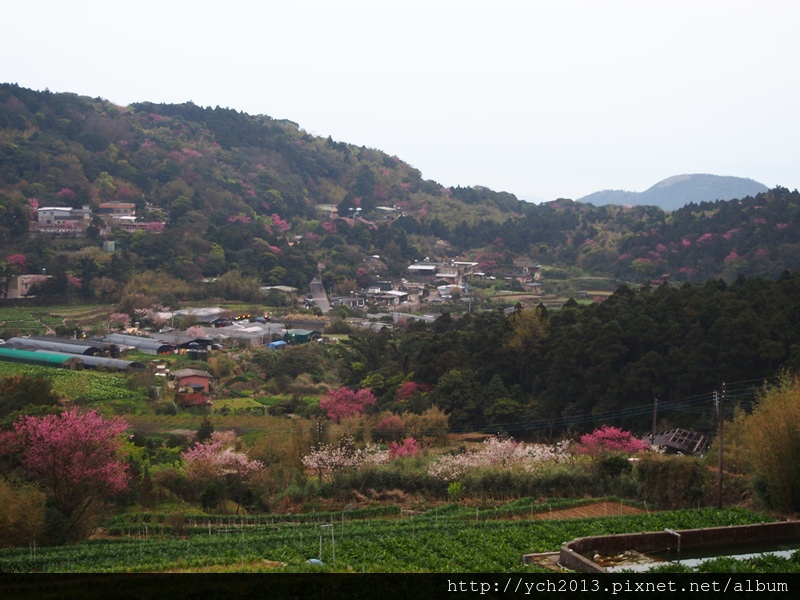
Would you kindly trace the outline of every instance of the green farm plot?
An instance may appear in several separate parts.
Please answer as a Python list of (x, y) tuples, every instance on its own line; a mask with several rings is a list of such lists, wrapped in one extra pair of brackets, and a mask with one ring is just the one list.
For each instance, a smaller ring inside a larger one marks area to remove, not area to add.
[(51, 382), (55, 393), (64, 398), (94, 405), (101, 409), (108, 408), (118, 413), (135, 408), (137, 403), (143, 400), (142, 392), (129, 389), (126, 384), (126, 376), (121, 374), (101, 373), (86, 370), (75, 371), (11, 363), (0, 362), (0, 377), (16, 375), (39, 376), (48, 378)]
[(226, 410), (231, 412), (244, 411), (251, 409), (264, 409), (264, 404), (261, 403), (251, 398), (244, 397), (240, 398), (220, 399), (214, 400), (213, 407), (213, 412), (220, 412)]
[[(233, 571), (274, 570), (277, 562), (283, 572), (329, 571), (333, 572), (535, 572), (542, 568), (520, 563), (523, 553), (557, 551), (562, 544), (576, 537), (677, 528), (719, 526), (761, 522), (770, 518), (748, 510), (738, 509), (701, 509), (605, 518), (548, 521), (446, 518), (408, 518), (347, 520), (342, 513), (331, 513), (328, 520), (315, 523), (285, 522), (269, 523), (267, 514), (259, 525), (246, 520), (229, 522), (220, 528), (209, 515), (207, 527), (200, 524), (182, 531), (182, 539), (155, 532), (145, 524), (127, 538), (96, 540), (70, 546), (37, 548), (35, 554), (28, 548), (0, 549), (0, 569), (4, 572), (143, 572), (184, 570), (223, 569)], [(305, 562), (310, 558), (319, 558), (324, 567), (312, 567)]]
[(113, 306), (101, 305), (77, 305), (75, 306), (49, 306), (45, 307), (37, 306), (28, 306), (6, 307), (0, 308), (0, 330), (16, 332), (22, 335), (37, 335), (52, 333), (52, 329), (67, 322), (83, 327), (100, 322), (106, 322), (108, 315), (116, 310)]

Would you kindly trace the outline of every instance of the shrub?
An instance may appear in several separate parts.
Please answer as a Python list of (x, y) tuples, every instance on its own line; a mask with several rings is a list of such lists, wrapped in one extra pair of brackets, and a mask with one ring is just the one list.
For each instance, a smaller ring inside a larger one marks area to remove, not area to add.
[(751, 474), (756, 491), (769, 507), (784, 511), (788, 514), (800, 512), (800, 377), (784, 375), (776, 387), (767, 388), (761, 393), (751, 415), (740, 415), (744, 460), (747, 471)]
[(641, 485), (641, 498), (646, 501), (665, 509), (689, 508), (708, 503), (713, 493), (715, 476), (701, 460), (685, 456), (668, 456), (649, 453), (641, 458), (636, 467), (637, 478)]
[(34, 485), (25, 483), (13, 483), (0, 477), (0, 546), (16, 546), (29, 544), (33, 541), (41, 538), (45, 524), (45, 494)]
[(463, 492), (463, 486), (459, 481), (454, 481), (449, 484), (447, 489), (448, 499), (451, 501), (457, 501), (462, 496)]

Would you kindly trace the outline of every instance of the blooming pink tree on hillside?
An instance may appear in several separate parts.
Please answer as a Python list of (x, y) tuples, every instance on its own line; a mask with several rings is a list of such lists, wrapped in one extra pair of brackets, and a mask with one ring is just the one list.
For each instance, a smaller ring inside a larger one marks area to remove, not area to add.
[(281, 218), (278, 214), (274, 213), (270, 217), (273, 226), (281, 232), (286, 232), (291, 227), (289, 223), (285, 220)]
[(201, 326), (195, 325), (194, 326), (188, 327), (185, 332), (189, 336), (197, 338), (203, 338), (207, 337), (205, 330)]
[(24, 271), (26, 266), (26, 257), (21, 254), (14, 254), (6, 257), (6, 262), (13, 267), (20, 273)]
[(117, 328), (126, 329), (130, 327), (131, 321), (130, 314), (120, 312), (116, 312), (109, 315), (109, 324)]
[[(196, 444), (182, 453), (183, 467), (188, 482), (199, 492), (205, 490), (201, 499), (206, 508), (212, 508), (226, 499), (229, 495), (241, 503), (245, 497), (245, 491), (252, 478), (266, 467), (261, 461), (250, 459), (245, 452), (238, 451), (242, 441), (231, 431), (215, 431), (205, 443)], [(208, 493), (212, 490), (209, 498)]]
[(375, 404), (377, 400), (369, 388), (354, 391), (346, 387), (342, 387), (325, 394), (320, 401), (320, 406), (330, 418), (338, 423), (343, 418), (352, 415), (361, 414), (370, 406)]
[(47, 415), (42, 417), (24, 416), (15, 424), (14, 430), (0, 446), (0, 452), (17, 457), (22, 468), (29, 477), (39, 483), (51, 497), (55, 508), (68, 520), (72, 532), (92, 513), (92, 509), (104, 500), (124, 493), (128, 487), (129, 476), (127, 467), (119, 456), (122, 445), (121, 435), (129, 425), (121, 418), (106, 419), (94, 411), (83, 413), (75, 408), (58, 415)]
[(219, 432), (215, 431), (206, 443), (196, 444), (181, 454), (188, 481), (204, 486), (216, 479), (225, 478), (241, 483), (246, 481), (254, 474), (264, 468), (264, 464), (259, 461), (250, 459), (247, 454), (236, 449), (240, 442), (237, 436), (231, 432)]
[(395, 396), (398, 401), (406, 401), (412, 397), (416, 392), (424, 393), (429, 392), (431, 388), (428, 384), (420, 384), (413, 381), (406, 381), (397, 390)]
[(634, 438), (630, 431), (625, 431), (616, 427), (604, 425), (602, 428), (596, 429), (591, 433), (581, 436), (579, 444), (576, 449), (576, 453), (597, 456), (607, 453), (618, 453), (631, 454), (640, 452), (648, 449), (649, 445), (644, 441)]

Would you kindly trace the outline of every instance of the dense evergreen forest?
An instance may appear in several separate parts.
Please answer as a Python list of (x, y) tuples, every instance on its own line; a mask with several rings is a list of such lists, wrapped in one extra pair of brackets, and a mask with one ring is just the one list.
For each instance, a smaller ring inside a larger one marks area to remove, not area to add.
[[(520, 310), (506, 317), (500, 310), (452, 319), (445, 314), (431, 326), (412, 324), (405, 333), (366, 333), (352, 337), (344, 364), (344, 379), (351, 385), (371, 388), (378, 397), (377, 409), (422, 411), (432, 404), (449, 413), (452, 430), (502, 431), (516, 436), (538, 438), (612, 424), (646, 433), (652, 425), (654, 399), (659, 399), (658, 428), (687, 427), (712, 432), (716, 421), (714, 393), (726, 382), (729, 392), (728, 410), (749, 409), (756, 389), (785, 369), (796, 371), (800, 364), (800, 274), (786, 272), (776, 280), (741, 277), (729, 284), (720, 279), (674, 287), (664, 285), (633, 290), (624, 285), (605, 303), (580, 306), (571, 301), (561, 310)], [(415, 395), (398, 400), (398, 387), (409, 378), (419, 385)], [(733, 390), (748, 390), (737, 396)]]

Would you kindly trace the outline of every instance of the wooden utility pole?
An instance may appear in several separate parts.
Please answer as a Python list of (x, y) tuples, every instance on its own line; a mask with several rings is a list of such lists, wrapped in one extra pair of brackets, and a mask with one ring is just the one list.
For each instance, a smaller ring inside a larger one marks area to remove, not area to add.
[(723, 481), (724, 459), (724, 423), (725, 397), (726, 385), (723, 381), (719, 401), (719, 429), (718, 436), (719, 440), (718, 471), (717, 494), (717, 508), (721, 510), (723, 502)]
[(654, 398), (653, 410), (652, 429), (650, 439), (651, 446), (654, 442), (656, 433), (657, 419), (658, 399)]

